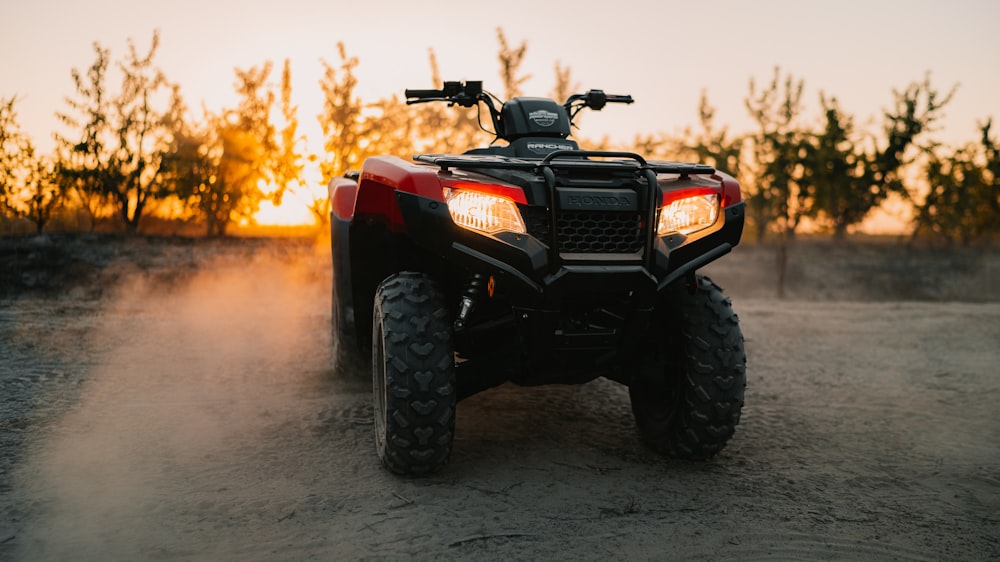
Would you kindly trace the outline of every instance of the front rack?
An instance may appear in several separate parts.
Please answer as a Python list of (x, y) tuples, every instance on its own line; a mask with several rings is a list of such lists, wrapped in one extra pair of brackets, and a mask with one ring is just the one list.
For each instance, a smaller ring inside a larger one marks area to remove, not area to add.
[[(560, 150), (552, 153), (542, 160), (511, 157), (496, 155), (419, 154), (412, 156), (414, 160), (436, 165), (446, 172), (451, 168), (468, 169), (481, 169), (485, 168), (504, 169), (535, 170), (544, 167), (552, 167), (563, 170), (582, 169), (632, 169), (636, 170), (649, 169), (656, 173), (671, 174), (712, 174), (716, 171), (714, 167), (699, 164), (664, 161), (647, 161), (637, 154), (625, 152), (617, 152), (570, 150)], [(616, 158), (613, 160), (592, 160), (591, 157), (604, 158)]]

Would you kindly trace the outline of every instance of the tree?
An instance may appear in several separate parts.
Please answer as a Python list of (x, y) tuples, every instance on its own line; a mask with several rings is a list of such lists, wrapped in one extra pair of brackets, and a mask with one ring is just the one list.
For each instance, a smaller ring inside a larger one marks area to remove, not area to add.
[(62, 203), (62, 192), (57, 180), (53, 164), (47, 159), (38, 156), (31, 140), (20, 128), (15, 109), (16, 96), (6, 100), (0, 100), (0, 211), (15, 217), (24, 217), (34, 223), (37, 232), (41, 233), (51, 217), (54, 210)]
[[(942, 110), (952, 99), (957, 88), (957, 84), (944, 96), (931, 86), (929, 76), (921, 82), (914, 82), (901, 92), (893, 90), (895, 108), (891, 112), (884, 113), (885, 121), (884, 130), (886, 137), (885, 147), (881, 149), (876, 148), (874, 156), (875, 168), (872, 178), (877, 187), (887, 191), (906, 192), (898, 173), (903, 165), (907, 163), (906, 153), (921, 135), (933, 131), (933, 125), (941, 116)], [(916, 147), (923, 153), (935, 148), (933, 141)]]
[(984, 221), (991, 226), (991, 230), (994, 234), (1000, 227), (1000, 144), (990, 136), (992, 120), (988, 119), (981, 127), (981, 143), (984, 149), (985, 164), (984, 169), (984, 182), (992, 195), (989, 199), (989, 207), (988, 214)]
[(522, 95), (522, 84), (531, 78), (531, 74), (521, 75), (521, 68), (527, 49), (527, 44), (523, 41), (516, 47), (510, 47), (502, 28), (497, 27), (497, 35), (500, 46), (498, 57), (500, 64), (500, 71), (504, 89), (505, 100)]
[(773, 229), (779, 233), (782, 240), (792, 238), (808, 208), (806, 204), (810, 194), (801, 181), (803, 169), (800, 155), (804, 148), (804, 134), (797, 127), (797, 121), (801, 111), (801, 99), (804, 83), (788, 74), (782, 83), (780, 69), (775, 68), (774, 75), (768, 87), (758, 92), (754, 80), (750, 81), (750, 92), (744, 103), (758, 127), (757, 132), (749, 136), (755, 164), (748, 202), (748, 213), (756, 228), (758, 240), (763, 239), (766, 232)]
[(207, 234), (211, 236), (224, 236), (230, 224), (241, 219), (250, 219), (259, 209), (259, 205), (264, 196), (261, 185), (274, 178), (274, 164), (277, 151), (274, 126), (271, 122), (270, 113), (274, 103), (274, 93), (266, 85), (272, 66), (269, 61), (263, 65), (244, 70), (236, 69), (235, 89), (241, 98), (236, 109), (224, 111), (219, 115), (208, 116), (209, 130), (199, 154), (205, 175), (199, 178), (196, 191), (189, 196), (205, 221)]
[(804, 83), (788, 74), (782, 84), (779, 67), (775, 69), (770, 86), (758, 93), (755, 82), (751, 79), (746, 106), (758, 126), (758, 131), (748, 136), (754, 161), (747, 205), (749, 218), (756, 228), (757, 240), (762, 240), (769, 230), (777, 230), (778, 238), (776, 259), (778, 297), (783, 297), (788, 258), (788, 248), (801, 221), (809, 212), (810, 186), (804, 180), (803, 152), (806, 148), (805, 134), (796, 126), (801, 109), (801, 99)]
[(0, 211), (16, 215), (16, 202), (21, 185), (21, 179), (24, 173), (24, 136), (18, 123), (15, 109), (16, 97), (8, 99), (0, 99)]
[[(187, 123), (184, 117), (186, 111), (178, 96), (164, 122), (170, 132), (169, 150), (161, 169), (160, 182), (204, 222), (207, 236), (224, 236), (233, 222), (252, 219), (265, 195), (262, 187), (269, 182), (289, 182), (295, 180), (300, 169), (292, 159), (292, 166), (282, 166), (284, 158), (298, 153), (280, 146), (275, 139), (276, 130), (270, 119), (276, 97), (267, 82), (272, 66), (269, 61), (261, 66), (235, 70), (236, 78), (234, 87), (240, 97), (237, 107), (214, 114), (206, 111), (202, 128)], [(291, 114), (289, 75), (287, 65), (284, 80), (286, 114)], [(286, 131), (295, 138), (295, 127), (286, 123)]]
[(86, 208), (95, 212), (104, 201), (111, 201), (128, 233), (137, 231), (149, 198), (153, 195), (167, 145), (162, 123), (163, 115), (156, 107), (159, 90), (167, 84), (163, 73), (152, 64), (159, 45), (159, 33), (154, 31), (149, 51), (141, 56), (130, 38), (128, 56), (118, 65), (123, 75), (121, 92), (109, 100), (105, 84), (110, 52), (95, 43), (96, 58), (88, 72), (86, 81), (75, 68), (72, 73), (79, 100), (67, 99), (70, 108), (83, 116), (82, 121), (69, 114), (59, 114), (60, 119), (71, 128), (82, 128), (79, 141), (74, 142), (58, 136), (64, 149), (59, 171), (65, 182), (77, 192)]
[(875, 197), (868, 183), (871, 166), (870, 158), (853, 143), (853, 119), (841, 111), (835, 97), (829, 100), (821, 93), (820, 98), (825, 120), (823, 131), (813, 136), (807, 144), (804, 169), (805, 174), (804, 181), (810, 185), (814, 196), (811, 202), (808, 215), (832, 225), (835, 239), (843, 239), (848, 227), (860, 221), (870, 210)]
[(970, 143), (944, 156), (932, 155), (924, 169), (929, 189), (922, 203), (918, 204), (913, 236), (917, 237), (922, 231), (929, 231), (939, 236), (949, 243), (957, 242), (967, 246), (976, 240), (1000, 234), (1000, 160), (997, 142), (990, 135), (992, 120), (980, 125), (981, 137), (979, 143)]
[(360, 165), (362, 156), (360, 148), (363, 133), (361, 129), (363, 104), (354, 92), (357, 85), (357, 77), (353, 73), (359, 62), (356, 57), (348, 57), (343, 43), (338, 43), (337, 47), (340, 58), (340, 68), (334, 68), (325, 60), (321, 60), (324, 68), (324, 75), (320, 82), (321, 89), (324, 95), (323, 111), (317, 116), (320, 123), (324, 138), (324, 150), (326, 158), (320, 162), (320, 168), (325, 182), (351, 169)]
[(159, 32), (154, 32), (149, 51), (144, 56), (139, 55), (133, 42), (129, 40), (129, 54), (120, 67), (123, 73), (122, 91), (114, 104), (117, 116), (116, 131), (117, 142), (111, 156), (110, 180), (103, 186), (115, 204), (121, 219), (129, 232), (136, 232), (149, 199), (153, 194), (165, 152), (164, 133), (162, 125), (163, 115), (154, 108), (154, 98), (159, 90), (167, 84), (163, 72), (152, 65), (159, 42)]
[(715, 108), (710, 105), (706, 91), (702, 91), (699, 106), (699, 129), (685, 128), (680, 138), (664, 134), (652, 135), (636, 135), (632, 144), (633, 151), (651, 158), (689, 161), (711, 165), (741, 181), (745, 137), (741, 135), (730, 135), (727, 127), (717, 127), (715, 123)]
[(163, 188), (157, 195), (158, 199), (167, 200), (174, 197), (188, 218), (195, 215), (204, 216), (198, 205), (200, 194), (205, 193), (218, 172), (217, 167), (209, 156), (211, 133), (209, 125), (212, 116), (206, 113), (206, 122), (199, 127), (197, 123), (190, 123), (187, 119), (187, 108), (179, 92), (179, 87), (174, 84), (171, 107), (164, 118), (164, 126), (168, 134), (169, 141), (162, 164), (158, 184)]
[(572, 80), (571, 68), (567, 66), (563, 66), (558, 60), (554, 66), (555, 83), (551, 93), (551, 98), (561, 103), (565, 102), (570, 96), (576, 93), (581, 89), (580, 85)]
[(257, 211), (262, 195), (258, 182), (264, 177), (258, 164), (262, 159), (261, 144), (254, 134), (241, 126), (234, 112), (227, 112), (213, 120), (213, 136), (208, 153), (213, 172), (208, 181), (202, 184), (202, 189), (197, 198), (198, 206), (206, 222), (206, 233), (210, 236), (224, 236), (232, 222), (242, 217), (250, 217)]
[[(550, 98), (560, 103), (565, 103), (568, 98), (572, 95), (580, 92), (582, 88), (578, 82), (574, 82), (572, 78), (571, 67), (563, 66), (558, 60), (554, 66), (554, 86), (550, 93)], [(582, 114), (578, 114), (573, 123), (573, 128), (577, 128), (578, 124), (581, 120)]]
[(408, 157), (414, 153), (415, 122), (408, 106), (394, 94), (388, 98), (383, 98), (371, 104), (366, 104), (362, 129), (362, 141), (359, 147), (360, 151), (359, 162), (363, 162), (365, 158), (376, 155), (396, 155), (404, 157)]
[(823, 132), (811, 136), (806, 146), (804, 183), (808, 185), (813, 195), (805, 204), (809, 207), (808, 214), (832, 226), (835, 239), (843, 240), (849, 227), (858, 224), (893, 194), (910, 198), (910, 193), (902, 179), (901, 169), (912, 161), (909, 153), (933, 154), (934, 142), (925, 140), (942, 109), (951, 99), (955, 90), (942, 97), (926, 80), (910, 84), (903, 92), (894, 91), (894, 109), (885, 113), (884, 144), (872, 139), (867, 146), (855, 141), (852, 119), (842, 113), (834, 99), (820, 97), (826, 121)]
[(43, 232), (45, 226), (51, 218), (53, 213), (62, 203), (62, 192), (54, 164), (48, 159), (34, 156), (34, 147), (29, 147), (26, 158), (32, 164), (28, 169), (24, 184), (25, 199), (22, 204), (24, 209), (22, 216), (30, 220), (35, 226), (37, 234)]
[(730, 138), (727, 127), (717, 128), (714, 119), (716, 110), (708, 101), (707, 92), (702, 91), (699, 106), (699, 122), (702, 128), (698, 134), (693, 134), (688, 130), (685, 135), (689, 140), (684, 142), (680, 149), (682, 153), (686, 150), (696, 162), (709, 164), (739, 179), (741, 174), (742, 151), (744, 142), (743, 135)]
[(111, 53), (95, 42), (93, 46), (96, 57), (84, 76), (76, 68), (70, 71), (77, 95), (76, 99), (69, 97), (65, 98), (70, 112), (57, 112), (57, 118), (70, 129), (78, 130), (77, 141), (57, 132), (57, 171), (64, 190), (74, 194), (81, 208), (88, 216), (92, 231), (108, 200), (104, 185), (111, 177), (109, 150), (108, 146), (111, 138), (106, 80)]
[[(413, 153), (417, 127), (414, 116), (407, 105), (395, 96), (366, 104), (355, 93), (357, 81), (354, 71), (358, 64), (357, 57), (348, 57), (343, 43), (337, 43), (341, 66), (335, 68), (323, 59), (324, 76), (320, 83), (324, 96), (323, 110), (318, 117), (324, 137), (324, 147), (327, 158), (319, 163), (324, 180), (328, 181), (349, 171), (359, 169), (366, 158), (381, 154), (409, 155)], [(316, 198), (309, 208), (321, 224), (327, 220), (330, 209), (327, 197)]]
[(297, 131), (298, 125), (298, 107), (292, 104), (291, 75), (290, 61), (285, 59), (282, 73), (280, 93), (280, 107), (283, 123), (279, 136), (273, 168), (274, 182), (276, 189), (270, 196), (275, 205), (280, 205), (284, 194), (296, 183), (301, 183), (303, 170), (302, 155), (298, 150), (298, 145), (300, 138)]

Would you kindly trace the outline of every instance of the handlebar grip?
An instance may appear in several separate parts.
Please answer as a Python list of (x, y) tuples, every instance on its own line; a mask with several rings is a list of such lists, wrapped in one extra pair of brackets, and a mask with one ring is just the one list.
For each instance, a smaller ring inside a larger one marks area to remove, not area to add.
[(606, 95), (606, 101), (610, 103), (625, 103), (630, 104), (634, 102), (634, 100), (631, 95)]
[(407, 99), (412, 98), (434, 98), (443, 97), (445, 93), (441, 90), (427, 89), (405, 89), (404, 94)]

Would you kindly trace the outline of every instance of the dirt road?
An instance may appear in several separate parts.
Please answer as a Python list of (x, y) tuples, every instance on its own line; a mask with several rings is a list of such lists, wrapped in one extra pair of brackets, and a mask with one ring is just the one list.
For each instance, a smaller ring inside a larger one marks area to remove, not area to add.
[[(460, 403), (454, 454), (444, 472), (426, 479), (400, 479), (379, 469), (372, 445), (370, 382), (329, 370), (329, 273), (322, 250), (274, 251), (256, 246), (252, 251), (218, 250), (168, 280), (141, 269), (118, 271), (104, 289), (78, 288), (52, 296), (27, 293), (0, 303), (0, 558), (13, 560), (592, 559), (1000, 560), (1000, 303), (776, 300), (756, 295), (734, 299), (747, 341), (749, 383), (744, 416), (733, 441), (715, 460), (699, 463), (663, 460), (644, 448), (637, 438), (625, 389), (604, 380), (578, 387), (497, 388)], [(739, 297), (740, 280), (722, 272), (715, 278)]]

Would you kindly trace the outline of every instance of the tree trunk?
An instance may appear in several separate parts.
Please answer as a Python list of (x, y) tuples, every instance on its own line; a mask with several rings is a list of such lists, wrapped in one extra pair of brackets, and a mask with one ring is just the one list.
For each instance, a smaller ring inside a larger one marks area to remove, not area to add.
[(777, 295), (780, 300), (785, 297), (785, 289), (788, 254), (788, 242), (783, 238), (779, 244), (776, 250), (777, 287)]
[(844, 241), (846, 237), (847, 224), (842, 221), (835, 221), (834, 228), (833, 239), (836, 243), (840, 243)]

